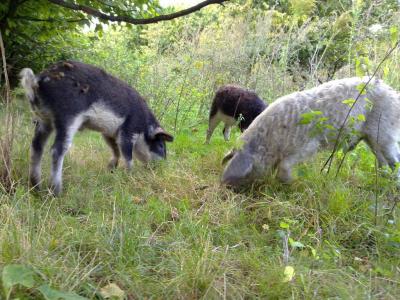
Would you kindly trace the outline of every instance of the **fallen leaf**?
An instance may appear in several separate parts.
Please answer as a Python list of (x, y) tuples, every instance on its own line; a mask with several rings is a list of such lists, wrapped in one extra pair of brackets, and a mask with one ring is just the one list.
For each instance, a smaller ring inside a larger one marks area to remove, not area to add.
[(133, 195), (132, 200), (135, 204), (140, 204), (144, 203), (144, 199), (140, 197), (134, 196)]
[(288, 282), (292, 281), (295, 274), (294, 268), (291, 266), (286, 266), (284, 270), (284, 277), (283, 282)]
[(100, 289), (100, 294), (103, 298), (110, 299), (124, 299), (125, 295), (125, 293), (118, 285), (114, 283), (111, 283), (107, 285)]

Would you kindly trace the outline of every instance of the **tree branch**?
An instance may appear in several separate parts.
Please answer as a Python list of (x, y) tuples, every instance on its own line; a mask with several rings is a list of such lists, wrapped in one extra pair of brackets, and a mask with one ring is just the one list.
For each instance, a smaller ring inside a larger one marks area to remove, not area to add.
[(88, 6), (67, 2), (63, 0), (47, 0), (52, 3), (72, 10), (85, 12), (87, 14), (100, 18), (100, 19), (118, 22), (124, 22), (136, 25), (156, 23), (162, 21), (170, 20), (190, 14), (212, 4), (221, 4), (230, 0), (207, 0), (189, 8), (173, 13), (165, 15), (161, 15), (149, 18), (143, 19), (138, 19), (128, 16), (110, 15), (103, 13), (100, 11)]
[(25, 16), (17, 15), (10, 18), (14, 19), (18, 19), (27, 21), (40, 22), (64, 22), (71, 23), (78, 22), (87, 21), (89, 20), (84, 18), (82, 19), (63, 19), (49, 18), (45, 19), (35, 18), (29, 16)]

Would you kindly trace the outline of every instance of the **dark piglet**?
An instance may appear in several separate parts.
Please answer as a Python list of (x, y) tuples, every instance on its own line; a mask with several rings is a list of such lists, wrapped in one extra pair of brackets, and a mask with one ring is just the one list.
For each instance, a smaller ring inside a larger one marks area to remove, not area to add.
[(225, 140), (229, 140), (230, 132), (232, 126), (237, 123), (242, 132), (249, 127), (252, 122), (267, 106), (263, 100), (259, 98), (257, 94), (254, 92), (235, 85), (224, 85), (217, 90), (211, 106), (209, 118), (209, 126), (207, 132), (206, 143), (209, 143), (214, 130), (222, 120), (224, 124), (223, 132)]

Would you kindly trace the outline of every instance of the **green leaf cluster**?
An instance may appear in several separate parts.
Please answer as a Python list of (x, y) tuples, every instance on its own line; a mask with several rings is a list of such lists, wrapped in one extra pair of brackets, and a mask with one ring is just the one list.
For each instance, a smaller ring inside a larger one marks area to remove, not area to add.
[[(0, 29), (2, 33), (11, 80), (15, 84), (19, 70), (25, 67), (30, 67), (35, 71), (39, 71), (49, 64), (59, 60), (72, 58), (76, 56), (76, 52), (82, 49), (87, 42), (84, 36), (85, 31), (94, 26), (100, 36), (104, 29), (115, 25), (106, 20), (99, 19), (90, 15), (59, 6), (45, 0), (26, 1), (22, 0), (7, 0), (0, 4)], [(157, 0), (136, 0), (96, 1), (92, 0), (84, 1), (76, 1), (76, 3), (89, 6), (106, 14), (123, 16), (128, 15), (132, 17), (143, 18), (160, 14), (162, 10)]]
[(40, 284), (41, 281), (38, 278), (38, 274), (31, 268), (27, 266), (18, 264), (12, 264), (4, 266), (2, 273), (2, 280), (3, 290), (7, 300), (11, 299), (11, 296), (14, 290), (22, 287), (28, 290), (33, 290), (40, 293), (46, 300), (83, 300), (88, 299), (71, 292), (65, 292), (57, 290), (52, 288), (46, 283)]

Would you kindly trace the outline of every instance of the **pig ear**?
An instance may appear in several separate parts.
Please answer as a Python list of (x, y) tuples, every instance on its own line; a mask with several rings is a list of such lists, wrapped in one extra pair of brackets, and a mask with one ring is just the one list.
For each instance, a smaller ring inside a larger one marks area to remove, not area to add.
[(222, 178), (222, 182), (226, 184), (232, 184), (234, 185), (239, 184), (252, 172), (254, 165), (253, 159), (249, 154), (240, 153), (234, 157), (224, 171)]
[(158, 128), (154, 129), (151, 135), (154, 138), (159, 137), (164, 140), (168, 142), (172, 142), (174, 138), (172, 135), (167, 132), (162, 128), (160, 127), (156, 127)]
[(229, 153), (226, 154), (222, 160), (222, 163), (220, 164), (225, 165), (231, 158), (232, 160), (232, 158), (236, 152), (236, 149), (232, 149)]

